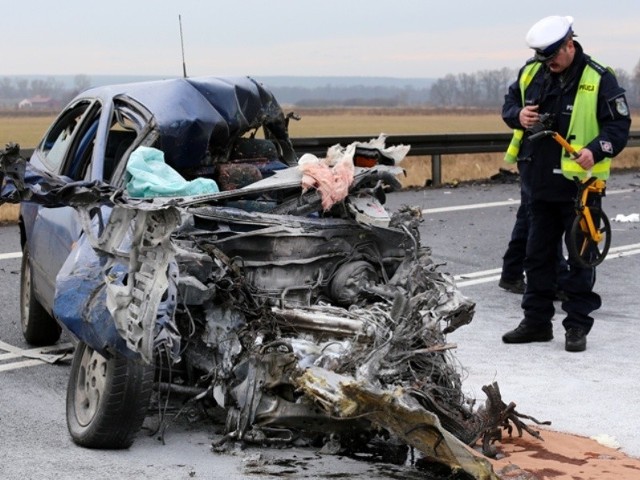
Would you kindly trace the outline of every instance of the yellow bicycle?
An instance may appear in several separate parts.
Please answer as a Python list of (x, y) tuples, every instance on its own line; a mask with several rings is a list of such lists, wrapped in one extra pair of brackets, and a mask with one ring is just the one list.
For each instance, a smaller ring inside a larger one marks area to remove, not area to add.
[[(611, 227), (609, 219), (601, 207), (593, 206), (590, 201), (591, 196), (605, 197), (606, 182), (596, 177), (589, 176), (583, 180), (573, 177), (578, 187), (578, 194), (575, 200), (576, 217), (573, 222), (567, 241), (567, 246), (570, 258), (579, 265), (586, 268), (595, 267), (604, 261), (611, 244)], [(543, 130), (530, 136), (531, 141), (546, 136), (550, 136), (556, 141), (576, 160), (579, 156), (577, 151), (558, 133), (550, 130)]]

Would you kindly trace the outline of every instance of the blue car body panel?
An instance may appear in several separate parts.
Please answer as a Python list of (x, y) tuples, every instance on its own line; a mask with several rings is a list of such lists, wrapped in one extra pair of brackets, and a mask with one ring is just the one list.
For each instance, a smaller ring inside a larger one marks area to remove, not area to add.
[(225, 154), (234, 140), (251, 130), (262, 126), (279, 142), (292, 151), (284, 115), (274, 96), (265, 87), (248, 77), (226, 78), (207, 77), (194, 79), (184, 78), (107, 87), (87, 91), (84, 95), (105, 98), (125, 95), (141, 103), (152, 113), (161, 137), (158, 147), (164, 152), (167, 163), (177, 169), (184, 169), (202, 166), (205, 153), (209, 148), (213, 157)]

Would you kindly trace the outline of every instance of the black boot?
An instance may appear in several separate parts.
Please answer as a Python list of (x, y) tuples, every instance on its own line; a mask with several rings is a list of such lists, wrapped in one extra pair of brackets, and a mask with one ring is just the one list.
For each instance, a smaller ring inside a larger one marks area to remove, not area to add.
[(586, 350), (586, 342), (587, 344), (586, 333), (581, 329), (576, 327), (567, 329), (565, 336), (565, 350), (571, 352), (580, 352)]
[(526, 284), (522, 278), (511, 281), (501, 278), (499, 282), (499, 287), (507, 291), (518, 294), (524, 294), (526, 288)]
[(521, 323), (519, 326), (503, 335), (502, 339), (504, 343), (515, 344), (537, 342), (546, 342), (553, 339), (553, 334), (551, 326), (540, 328), (530, 326)]

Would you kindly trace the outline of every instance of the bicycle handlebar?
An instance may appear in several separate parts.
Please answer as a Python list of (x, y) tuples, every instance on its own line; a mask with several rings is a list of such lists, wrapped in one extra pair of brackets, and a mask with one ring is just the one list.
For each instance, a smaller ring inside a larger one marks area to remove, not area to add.
[(571, 156), (574, 160), (580, 157), (578, 153), (569, 142), (556, 132), (551, 130), (544, 130), (528, 136), (530, 140), (535, 140), (546, 136), (550, 136), (564, 148)]

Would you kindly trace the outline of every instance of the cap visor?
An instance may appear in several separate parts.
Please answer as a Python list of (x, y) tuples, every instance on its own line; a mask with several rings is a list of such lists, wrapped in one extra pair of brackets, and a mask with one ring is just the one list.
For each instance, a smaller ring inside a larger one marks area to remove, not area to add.
[(545, 62), (555, 57), (558, 52), (557, 50), (552, 53), (546, 55), (540, 52), (535, 52), (534, 57), (535, 60), (541, 62)]

